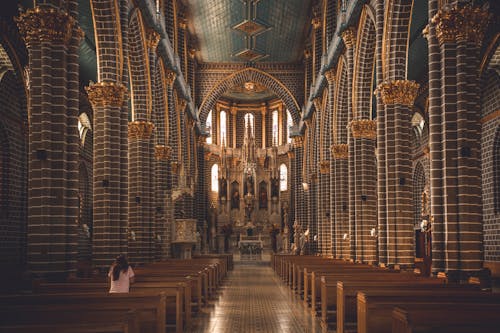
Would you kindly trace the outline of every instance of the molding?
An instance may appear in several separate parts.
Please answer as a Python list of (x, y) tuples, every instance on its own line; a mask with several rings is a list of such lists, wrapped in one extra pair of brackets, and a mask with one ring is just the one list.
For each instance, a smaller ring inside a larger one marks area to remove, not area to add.
[(348, 159), (348, 144), (336, 144), (331, 146), (331, 153), (334, 159)]
[(328, 160), (323, 160), (319, 162), (320, 174), (329, 174), (330, 172), (330, 161)]
[(73, 36), (77, 36), (79, 40), (84, 36), (83, 30), (78, 27), (78, 22), (70, 15), (66, 12), (56, 8), (48, 7), (42, 7), (38, 6), (38, 7), (27, 10), (18, 17), (15, 18), (20, 33), (28, 47), (35, 42), (47, 41), (53, 43), (68, 43)]
[(419, 84), (414, 81), (404, 80), (394, 80), (392, 81), (387, 81), (380, 84), (377, 88), (375, 93), (380, 93), (381, 98), (384, 105), (390, 105), (399, 104), (407, 106), (412, 107), (416, 98), (419, 88)]
[(377, 131), (376, 120), (362, 119), (352, 120), (349, 125), (353, 138), (358, 139), (376, 139)]
[(150, 139), (154, 131), (155, 127), (153, 123), (148, 121), (133, 121), (128, 123), (128, 138), (131, 139), (142, 140), (146, 140)]
[(110, 82), (98, 82), (84, 88), (88, 94), (88, 98), (94, 110), (98, 107), (122, 107), (123, 103), (127, 100), (127, 89), (124, 85), (120, 83)]
[(155, 159), (159, 161), (169, 161), (171, 158), (172, 153), (172, 149), (170, 146), (162, 145), (156, 145), (154, 155), (155, 155)]

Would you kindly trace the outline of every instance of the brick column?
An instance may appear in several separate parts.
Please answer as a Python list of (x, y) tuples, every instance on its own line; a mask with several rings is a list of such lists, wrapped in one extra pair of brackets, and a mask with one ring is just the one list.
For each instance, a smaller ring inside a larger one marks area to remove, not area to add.
[[(157, 257), (159, 259), (167, 259), (170, 253), (170, 245), (169, 241), (170, 237), (169, 232), (169, 228), (167, 228), (167, 216), (166, 214), (167, 210), (166, 203), (167, 205), (168, 179), (168, 171), (171, 154), (171, 147), (164, 145), (156, 145), (154, 154), (156, 161), (156, 202), (155, 227), (157, 240), (160, 245), (158, 250)], [(157, 239), (159, 235), (161, 239)]]
[(410, 266), (414, 264), (414, 240), (412, 198), (412, 174), (411, 155), (409, 139), (410, 132), (411, 112), (419, 85), (412, 81), (395, 80), (380, 84), (377, 89), (385, 106), (385, 147), (386, 169), (386, 202), (387, 226), (385, 230), (387, 237), (387, 263), (391, 265), (395, 264)]
[(94, 111), (94, 133), (93, 196), (94, 201), (93, 224), (94, 228), (93, 239), (93, 257), (95, 265), (99, 267), (107, 267), (115, 254), (127, 253), (127, 219), (123, 219), (123, 209), (127, 209), (121, 197), (121, 170), (123, 166), (121, 159), (120, 139), (121, 129), (121, 118), (124, 117), (122, 107), (126, 99), (127, 88), (120, 83), (108, 82), (100, 82), (87, 87), (88, 96)]
[(333, 164), (332, 171), (334, 176), (333, 179), (333, 194), (334, 196), (333, 215), (335, 223), (333, 228), (336, 246), (336, 252), (334, 253), (336, 258), (349, 258), (350, 253), (349, 248), (349, 238), (344, 239), (344, 234), (349, 235), (348, 192), (348, 144), (335, 144), (331, 146), (331, 155), (333, 159)]
[[(349, 206), (349, 228), (350, 258), (355, 260), (357, 259), (356, 250), (357, 252), (356, 236), (356, 224), (355, 186), (354, 159), (354, 140), (350, 131), (348, 133), (348, 162)], [(342, 32), (342, 38), (346, 47), (347, 69), (347, 81), (346, 85), (347, 93), (347, 110), (344, 111), (348, 113), (348, 122), (352, 121), (352, 112), (353, 114), (352, 101), (353, 63), (353, 50), (356, 40), (356, 30), (354, 27), (350, 27)]]
[(153, 175), (151, 168), (154, 152), (154, 143), (153, 138), (154, 127), (153, 123), (146, 121), (134, 121), (129, 123), (129, 234), (132, 235), (129, 240), (129, 257), (132, 262), (137, 263), (149, 262), (154, 256), (154, 223), (153, 204), (154, 188), (152, 185)]
[(294, 220), (294, 224), (296, 220), (302, 227), (304, 231), (307, 227), (305, 214), (306, 215), (305, 197), (302, 183), (303, 181), (303, 161), (304, 147), (303, 136), (297, 136), (293, 138), (293, 151), (294, 157), (292, 163), (291, 163), (293, 171), (291, 175), (295, 182), (295, 188), (293, 192), (294, 196), (295, 205)]
[[(387, 227), (386, 198), (386, 172), (385, 123), (385, 108), (380, 98), (377, 98), (377, 190), (378, 198), (377, 203), (378, 243), (378, 263), (387, 264), (387, 235), (386, 231)], [(383, 80), (383, 70), (382, 61), (383, 47), (384, 11), (384, 0), (376, 0), (375, 6), (376, 24), (376, 82), (378, 86)]]
[[(444, 212), (443, 221), (446, 234), (444, 246), (446, 271), (452, 279), (466, 279), (468, 275), (482, 268), (482, 201), (481, 178), (481, 144), (479, 139), (481, 127), (480, 123), (479, 78), (477, 73), (481, 44), (490, 15), (487, 11), (480, 8), (454, 6), (441, 8), (431, 20), (440, 46), (441, 64), (441, 129), (443, 137), (443, 181), (442, 188)], [(439, 227), (434, 217), (434, 223), (439, 231)]]
[[(444, 239), (445, 239), (443, 217), (444, 219), (443, 200), (443, 145), (441, 111), (441, 73), (440, 50), (436, 34), (435, 25), (429, 24), (426, 31), (425, 30), (428, 43), (429, 57), (429, 104), (428, 108), (429, 116), (429, 137), (430, 171), (430, 194), (431, 202), (430, 209), (433, 220), (432, 227), (432, 270), (434, 275), (445, 270), (445, 262)], [(437, 12), (438, 0), (431, 0), (429, 3), (429, 22)]]
[(79, 102), (78, 49), (80, 40), (83, 35), (75, 19), (78, 9), (76, 1), (63, 1), (65, 7), (68, 11), (53, 7), (39, 6), (22, 13), (16, 20), (27, 47), (29, 58), (29, 76), (30, 88), (28, 96), (29, 114), (28, 199), (28, 239), (27, 260), (30, 271), (46, 274), (64, 275), (75, 271), (77, 248), (78, 182), (78, 161), (79, 139), (77, 126)]
[(377, 194), (376, 189), (377, 181), (375, 151), (376, 129), (376, 121), (367, 119), (358, 119), (350, 122), (349, 128), (353, 139), (354, 165), (354, 189), (355, 193), (354, 197), (355, 203), (355, 234), (350, 237), (355, 237), (356, 247), (356, 259), (365, 262), (376, 262), (376, 243), (375, 238), (370, 236), (370, 232), (372, 228), (376, 227), (377, 211)]

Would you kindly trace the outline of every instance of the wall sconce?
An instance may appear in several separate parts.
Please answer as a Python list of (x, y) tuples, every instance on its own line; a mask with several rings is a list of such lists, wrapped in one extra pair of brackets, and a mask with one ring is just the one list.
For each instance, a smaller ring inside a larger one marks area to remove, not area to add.
[(370, 236), (374, 238), (377, 237), (378, 237), (377, 229), (375, 227), (371, 229), (370, 232)]
[(302, 183), (303, 189), (303, 190), (307, 192), (309, 190), (309, 186), (308, 183), (304, 182)]
[(162, 239), (160, 234), (157, 234), (156, 236), (156, 240), (160, 242)]
[(83, 223), (85, 224), (82, 224), (82, 228), (84, 233), (85, 233), (86, 238), (90, 238), (90, 230), (87, 224)]
[(129, 240), (135, 241), (136, 239), (136, 235), (134, 231), (130, 231), (129, 234)]
[(431, 231), (432, 224), (431, 223), (431, 222), (426, 219), (423, 219), (420, 224), (421, 230), (423, 232), (427, 232)]
[(343, 240), (350, 240), (349, 234), (348, 233), (344, 233), (343, 236)]

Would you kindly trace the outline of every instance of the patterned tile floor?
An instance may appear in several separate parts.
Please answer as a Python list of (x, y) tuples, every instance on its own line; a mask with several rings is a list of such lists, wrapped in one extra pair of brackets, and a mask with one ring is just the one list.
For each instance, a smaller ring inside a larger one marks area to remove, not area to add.
[(259, 332), (272, 333), (276, 332), (297, 333), (309, 332), (313, 333), (322, 332), (319, 320), (311, 316), (309, 312), (291, 291), (283, 286), (270, 267), (269, 261), (251, 262), (238, 261), (235, 257), (235, 267), (220, 289), (218, 299), (211, 304), (195, 317), (193, 327), (189, 332), (232, 333), (250, 333)]

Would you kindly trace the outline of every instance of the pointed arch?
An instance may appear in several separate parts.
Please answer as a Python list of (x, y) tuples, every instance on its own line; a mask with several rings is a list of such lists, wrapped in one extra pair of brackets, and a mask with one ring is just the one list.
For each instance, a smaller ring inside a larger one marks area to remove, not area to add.
[(295, 98), (287, 87), (280, 81), (273, 76), (263, 71), (253, 68), (246, 68), (230, 75), (218, 82), (205, 97), (199, 109), (199, 118), (202, 124), (204, 123), (209, 111), (215, 108), (215, 105), (217, 101), (228, 89), (237, 85), (243, 85), (244, 82), (251, 81), (262, 84), (273, 92), (281, 99), (293, 117), (294, 123), (298, 123), (300, 119), (300, 108)]

